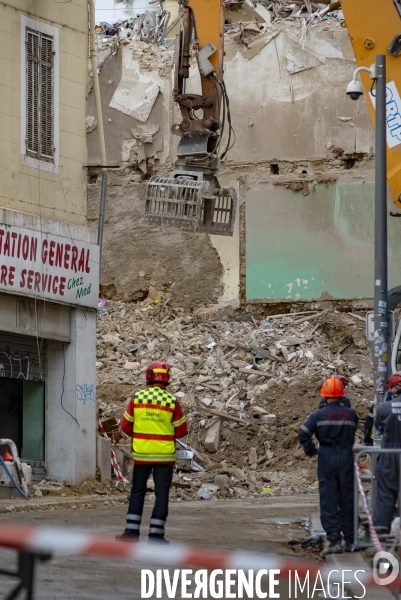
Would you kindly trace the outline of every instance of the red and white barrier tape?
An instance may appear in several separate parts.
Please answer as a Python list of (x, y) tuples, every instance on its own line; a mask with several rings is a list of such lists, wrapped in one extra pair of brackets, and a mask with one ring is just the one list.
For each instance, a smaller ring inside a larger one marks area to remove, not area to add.
[[(335, 567), (315, 562), (308, 562), (283, 556), (255, 553), (244, 551), (231, 551), (189, 546), (182, 544), (170, 544), (167, 552), (164, 544), (132, 543), (122, 543), (109, 538), (94, 536), (85, 532), (71, 531), (64, 529), (28, 526), (23, 528), (17, 525), (4, 524), (0, 525), (0, 545), (29, 553), (62, 556), (72, 555), (105, 557), (136, 562), (149, 566), (157, 565), (179, 569), (186, 567), (197, 569), (227, 569), (244, 570), (253, 569), (253, 571), (279, 569), (279, 577), (294, 577), (296, 572), (299, 577), (321, 577), (325, 582), (330, 574), (330, 582), (341, 582), (343, 576), (341, 566)], [(366, 586), (376, 584), (370, 570), (352, 569), (347, 565), (342, 569), (347, 571), (347, 578), (357, 574), (357, 579)], [(397, 578), (391, 585), (396, 588), (400, 588), (401, 579)]]
[[(113, 448), (111, 448), (111, 463), (112, 469), (114, 473), (120, 482), (124, 485), (129, 484), (129, 482), (124, 476), (119, 465)], [(103, 435), (106, 439), (110, 439), (106, 432), (106, 431), (101, 422), (99, 415), (97, 413), (96, 418)]]
[(378, 552), (384, 551), (381, 544), (374, 526), (372, 517), (368, 507), (365, 493), (363, 487), (359, 471), (359, 466), (355, 461), (355, 469), (359, 491), (362, 498), (363, 507), (367, 517), (369, 526), (369, 530), (371, 539), (374, 549)]

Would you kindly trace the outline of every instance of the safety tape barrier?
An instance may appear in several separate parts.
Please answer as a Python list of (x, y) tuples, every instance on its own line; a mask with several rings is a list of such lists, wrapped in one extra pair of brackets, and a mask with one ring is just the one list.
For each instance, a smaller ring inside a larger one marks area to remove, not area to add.
[[(117, 460), (116, 455), (112, 447), (111, 449), (111, 463), (112, 469), (114, 473), (118, 479), (124, 486), (130, 483), (124, 476)], [(104, 427), (101, 422), (99, 415), (97, 413), (96, 418), (99, 424), (99, 426), (103, 435), (106, 439), (110, 439)]]
[[(364, 468), (355, 462), (355, 467), (358, 485), (359, 492), (361, 496), (364, 510), (367, 517), (370, 535), (373, 546), (376, 552), (380, 552), (384, 550), (381, 544), (374, 526), (372, 516), (368, 506), (367, 500), (365, 492), (363, 488), (362, 481), (360, 475), (360, 471)], [(390, 554), (393, 553), (399, 541), (401, 534), (401, 524), (400, 528), (394, 538), (393, 544), (389, 550), (385, 550)]]
[[(279, 570), (279, 577), (294, 577), (296, 572), (298, 577), (320, 577), (325, 581), (330, 576), (330, 582), (342, 581), (342, 570), (347, 571), (347, 577), (354, 577), (367, 587), (376, 583), (370, 570), (353, 569), (348, 565), (344, 567), (305, 561), (289, 557), (243, 551), (233, 551), (202, 547), (196, 547), (183, 544), (171, 544), (167, 547), (163, 544), (141, 542), (137, 543), (119, 542), (109, 538), (96, 536), (83, 532), (50, 527), (22, 526), (11, 524), (0, 524), (0, 546), (12, 548), (22, 552), (43, 555), (68, 556), (94, 556), (141, 563), (149, 566), (158, 565), (170, 568), (219, 569), (250, 570)], [(401, 581), (399, 576), (390, 586), (400, 589)]]
[(360, 473), (359, 465), (355, 461), (355, 469), (357, 480), (359, 492), (361, 496), (364, 510), (366, 514), (368, 521), (370, 535), (373, 546), (376, 552), (380, 552), (384, 550), (383, 549), (374, 526), (372, 517), (368, 507), (367, 500), (363, 487), (361, 478)]

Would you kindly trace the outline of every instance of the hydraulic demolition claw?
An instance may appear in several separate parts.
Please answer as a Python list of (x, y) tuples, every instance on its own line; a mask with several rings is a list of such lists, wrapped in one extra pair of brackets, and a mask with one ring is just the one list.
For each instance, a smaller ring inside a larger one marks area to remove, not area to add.
[[(181, 29), (176, 38), (174, 90), (174, 100), (179, 105), (182, 117), (181, 123), (172, 125), (172, 133), (180, 137), (177, 149), (177, 169), (168, 177), (151, 176), (147, 187), (144, 223), (151, 225), (158, 225), (214, 234), (233, 235), (237, 201), (235, 188), (220, 186), (216, 175), (220, 167), (220, 163), (232, 146), (234, 134), (231, 124), (230, 106), (223, 78), (224, 30), (224, 0), (209, 0), (206, 8), (203, 0), (179, 0), (181, 15)], [(196, 55), (201, 81), (202, 94), (185, 93), (186, 80), (189, 76), (191, 42)], [(228, 130), (225, 140), (225, 149), (220, 148), (226, 125)]]

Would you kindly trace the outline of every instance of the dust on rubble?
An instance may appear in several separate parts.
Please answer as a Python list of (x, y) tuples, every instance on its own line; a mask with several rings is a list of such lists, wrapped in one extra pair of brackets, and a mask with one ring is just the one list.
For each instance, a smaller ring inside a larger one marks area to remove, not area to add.
[(198, 309), (191, 314), (183, 309), (164, 306), (158, 294), (139, 304), (111, 301), (107, 303), (108, 314), (99, 317), (97, 336), (97, 390), (100, 414), (114, 443), (129, 455), (129, 440), (120, 432), (118, 424), (130, 395), (145, 385), (144, 369), (152, 361), (166, 359), (172, 367), (172, 379), (169, 389), (181, 402), (188, 419), (189, 433), (184, 440), (196, 453), (196, 459), (205, 470), (199, 473), (177, 473), (174, 478), (173, 496), (183, 500), (199, 498), (259, 496), (263, 494), (279, 495), (317, 492), (316, 458), (308, 459), (299, 444), (297, 433), (300, 426), (318, 406), (320, 385), (325, 377), (334, 373), (344, 374), (351, 380), (346, 391), (361, 419), (356, 441), (361, 444), (363, 437), (363, 425), (371, 402), (373, 385), (370, 352), (365, 336), (362, 316), (330, 310), (303, 315), (291, 314), (280, 317), (263, 317), (260, 310), (248, 315), (224, 305), (215, 305)]

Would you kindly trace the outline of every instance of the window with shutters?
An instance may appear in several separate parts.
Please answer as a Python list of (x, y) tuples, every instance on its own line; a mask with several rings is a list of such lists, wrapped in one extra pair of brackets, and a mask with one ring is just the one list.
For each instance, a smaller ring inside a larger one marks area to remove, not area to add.
[(58, 42), (58, 29), (23, 16), (21, 24), (21, 36), (23, 43), (24, 58), (22, 68), (22, 135), (21, 144), (23, 164), (53, 172), (57, 172), (58, 162)]
[(41, 160), (53, 162), (53, 38), (26, 28), (26, 65), (27, 69), (26, 84), (27, 90), (26, 94), (27, 102), (27, 129), (26, 148), (27, 154)]

